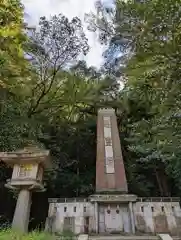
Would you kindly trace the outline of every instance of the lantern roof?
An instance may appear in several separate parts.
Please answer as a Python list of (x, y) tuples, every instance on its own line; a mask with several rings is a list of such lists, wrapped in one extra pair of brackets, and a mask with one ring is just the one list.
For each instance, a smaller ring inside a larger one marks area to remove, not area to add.
[(46, 150), (33, 145), (29, 145), (31, 144), (28, 145), (22, 149), (16, 150), (18, 151), (6, 152), (0, 152), (0, 159), (9, 165), (21, 164), (32, 163), (30, 164), (36, 163), (41, 164), (45, 167), (50, 169), (51, 165), (49, 157), (49, 150)]

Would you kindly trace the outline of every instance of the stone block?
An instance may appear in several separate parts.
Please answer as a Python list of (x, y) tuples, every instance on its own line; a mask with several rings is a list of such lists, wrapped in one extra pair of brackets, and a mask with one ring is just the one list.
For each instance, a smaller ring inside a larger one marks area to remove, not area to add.
[(173, 238), (168, 234), (158, 234), (159, 238), (162, 240), (173, 240)]

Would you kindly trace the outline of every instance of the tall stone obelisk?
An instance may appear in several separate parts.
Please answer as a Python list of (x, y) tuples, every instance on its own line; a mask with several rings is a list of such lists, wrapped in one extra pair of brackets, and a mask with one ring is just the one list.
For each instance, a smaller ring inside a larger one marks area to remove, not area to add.
[(116, 117), (114, 109), (101, 109), (98, 111), (97, 128), (97, 149), (96, 172), (96, 192), (99, 193), (104, 192), (127, 193), (128, 191), (127, 183), (123, 159), (119, 134)]
[(128, 194), (128, 189), (126, 176), (121, 147), (116, 115), (114, 109), (109, 108), (107, 109), (101, 109), (98, 111), (97, 124), (97, 148), (96, 171), (96, 193), (90, 197), (90, 201), (94, 203), (95, 215), (95, 226), (96, 232), (118, 232), (135, 233), (135, 226), (133, 214), (133, 207), (132, 203), (136, 201), (137, 197), (134, 195)]

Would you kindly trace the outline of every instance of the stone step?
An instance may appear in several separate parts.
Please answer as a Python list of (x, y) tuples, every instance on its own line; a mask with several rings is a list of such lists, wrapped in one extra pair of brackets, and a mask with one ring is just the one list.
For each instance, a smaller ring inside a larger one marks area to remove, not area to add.
[(85, 234), (82, 234), (76, 237), (55, 236), (50, 240), (181, 240), (181, 238), (179, 237), (171, 237), (167, 234), (160, 234), (160, 236), (142, 235), (131, 235), (127, 236), (121, 235), (99, 235), (89, 236)]
[[(159, 240), (160, 238), (159, 236), (143, 235), (138, 236), (136, 235), (129, 236), (117, 235), (113, 236), (115, 235), (103, 236), (98, 235), (96, 236), (89, 236), (88, 240)], [(173, 240), (181, 240), (181, 238), (177, 237), (172, 237)]]
[(89, 238), (87, 239), (92, 240), (159, 240), (159, 237), (157, 236), (134, 236), (136, 235), (132, 236), (124, 236), (120, 235), (118, 236), (111, 235), (107, 236), (89, 236)]

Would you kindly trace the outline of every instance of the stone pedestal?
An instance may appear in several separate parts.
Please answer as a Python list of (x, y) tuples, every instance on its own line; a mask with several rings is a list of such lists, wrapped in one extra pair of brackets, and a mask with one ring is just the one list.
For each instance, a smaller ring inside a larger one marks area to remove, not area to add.
[(96, 233), (102, 233), (106, 232), (113, 233), (120, 233), (122, 232), (134, 234), (135, 232), (135, 226), (133, 210), (133, 203), (137, 201), (137, 197), (136, 195), (126, 194), (97, 194), (90, 196), (90, 202), (94, 203), (95, 207), (96, 224), (95, 229)]
[(13, 219), (12, 226), (13, 229), (23, 232), (27, 232), (28, 230), (29, 217), (30, 213), (31, 201), (31, 195), (32, 193), (27, 189), (21, 189), (18, 196), (16, 207)]

